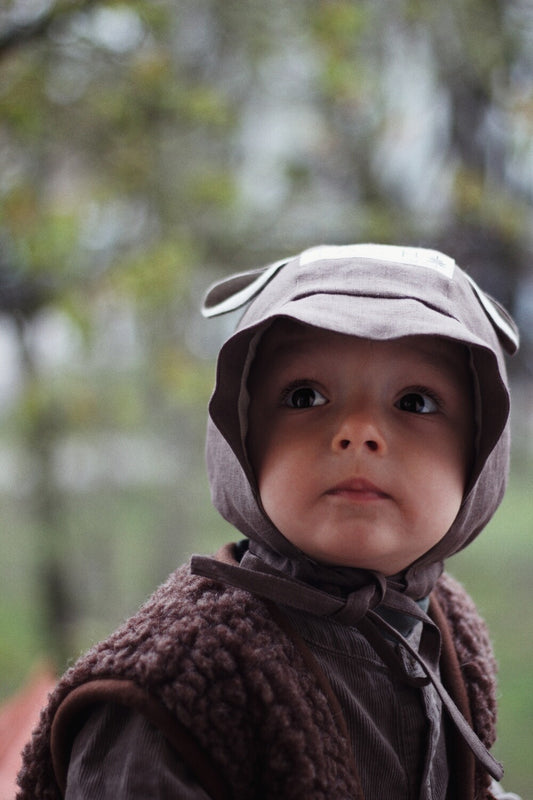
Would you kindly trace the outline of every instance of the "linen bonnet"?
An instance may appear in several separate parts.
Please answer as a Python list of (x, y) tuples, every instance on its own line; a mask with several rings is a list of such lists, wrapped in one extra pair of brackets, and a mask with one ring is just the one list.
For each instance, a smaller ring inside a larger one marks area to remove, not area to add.
[[(431, 589), (421, 577), (424, 570), (468, 545), (493, 516), (505, 492), (509, 459), (509, 393), (503, 350), (512, 355), (518, 347), (518, 334), (514, 322), (500, 304), (483, 292), (452, 258), (433, 250), (387, 245), (357, 244), (341, 246), (320, 246), (261, 269), (235, 275), (215, 285), (207, 292), (203, 312), (205, 316), (215, 316), (248, 304), (234, 334), (224, 344), (218, 357), (216, 386), (210, 402), (207, 444), (207, 463), (213, 503), (222, 516), (252, 540), (265, 542), (279, 552), (294, 556), (295, 548), (279, 533), (262, 510), (255, 479), (245, 450), (247, 396), (246, 381), (260, 335), (278, 318), (287, 318), (339, 333), (383, 341), (418, 334), (442, 337), (463, 344), (469, 349), (475, 399), (475, 454), (472, 472), (459, 513), (443, 539), (404, 573), (408, 584), (422, 583), (417, 594)], [(437, 578), (434, 569), (427, 574), (431, 584)]]

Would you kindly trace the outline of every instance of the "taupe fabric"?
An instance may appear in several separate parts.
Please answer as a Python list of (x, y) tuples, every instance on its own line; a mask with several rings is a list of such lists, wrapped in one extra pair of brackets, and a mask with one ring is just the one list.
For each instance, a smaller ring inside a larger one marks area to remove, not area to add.
[[(446, 256), (422, 249), (370, 246), (350, 246), (334, 248), (316, 248), (301, 254), (281, 265), (245, 310), (235, 332), (222, 347), (217, 363), (217, 382), (211, 401), (206, 452), (213, 503), (225, 518), (253, 541), (264, 543), (288, 558), (301, 557), (265, 516), (258, 497), (256, 482), (245, 451), (246, 423), (246, 381), (259, 336), (280, 316), (344, 334), (379, 340), (392, 339), (410, 335), (434, 335), (462, 343), (471, 349), (476, 396), (476, 457), (461, 511), (445, 538), (404, 574), (408, 593), (419, 598), (428, 594), (437, 577), (434, 565), (466, 546), (485, 526), (501, 502), (506, 483), (509, 457), (509, 398), (504, 352), (515, 352), (518, 342), (516, 329), (507, 312), (476, 287), (462, 269)], [(215, 289), (219, 301), (224, 284)]]

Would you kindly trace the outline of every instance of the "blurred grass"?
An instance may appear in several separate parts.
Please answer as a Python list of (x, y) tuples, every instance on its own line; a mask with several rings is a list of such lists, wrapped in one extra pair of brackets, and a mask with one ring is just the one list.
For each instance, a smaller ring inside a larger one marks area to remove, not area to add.
[[(183, 562), (191, 552), (211, 552), (226, 540), (238, 537), (211, 508), (206, 480), (199, 465), (194, 466), (184, 486), (120, 490), (112, 487), (68, 497), (64, 513), (66, 536), (64, 554), (75, 613), (71, 631), (72, 658), (113, 629), (119, 622), (133, 612), (174, 567)], [(533, 769), (531, 762), (533, 700), (533, 614), (530, 609), (533, 557), (531, 476), (533, 465), (516, 465), (506, 497), (494, 520), (471, 546), (448, 563), (448, 570), (464, 583), (489, 625), (500, 668), (499, 693), (500, 698), (499, 739), (494, 751), (506, 768), (505, 786), (527, 798), (533, 790)], [(36, 582), (40, 538), (23, 497), (1, 496), (2, 513), (0, 578), (2, 598), (0, 609), (0, 698), (8, 696), (19, 686), (46, 650)]]
[(533, 613), (531, 608), (533, 557), (533, 505), (531, 464), (515, 464), (506, 497), (495, 517), (475, 542), (463, 552), (448, 562), (447, 569), (465, 585), (488, 624), (499, 665), (499, 707), (498, 740), (494, 749), (495, 755), (503, 762), (506, 775), (502, 783), (508, 790), (521, 794), (524, 800), (533, 794), (533, 766), (531, 762), (531, 749), (533, 742)]
[[(62, 554), (72, 608), (69, 632), (71, 660), (115, 628), (124, 619), (133, 613), (167, 575), (193, 552), (211, 552), (232, 537), (232, 532), (211, 507), (206, 477), (196, 464), (192, 464), (184, 486), (158, 486), (124, 489), (112, 486), (89, 492), (67, 495), (59, 520), (64, 529)], [(44, 550), (43, 536), (29, 510), (26, 497), (0, 495), (2, 523), (0, 530), (0, 594), (0, 700), (14, 692), (37, 661), (54, 655), (47, 653), (41, 599), (38, 582), (40, 557)]]

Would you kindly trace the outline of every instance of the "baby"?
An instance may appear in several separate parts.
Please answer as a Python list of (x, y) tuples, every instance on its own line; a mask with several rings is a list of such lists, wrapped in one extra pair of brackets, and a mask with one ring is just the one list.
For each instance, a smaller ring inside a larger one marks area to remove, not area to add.
[(222, 549), (214, 558), (198, 556), (175, 572), (136, 615), (79, 661), (60, 681), (25, 756), (19, 798), (116, 798), (120, 797), (339, 800), (517, 798), (500, 788), (501, 767), (488, 752), (495, 739), (495, 665), (486, 629), (464, 589), (443, 572), (443, 560), (469, 544), (492, 517), (504, 494), (509, 458), (509, 399), (502, 348), (512, 354), (519, 342), (511, 317), (445, 255), (429, 250), (372, 245), (313, 248), (290, 260), (222, 281), (207, 294), (204, 313), (209, 316), (248, 306), (235, 332), (221, 348), (206, 445), (213, 504), (247, 538)]

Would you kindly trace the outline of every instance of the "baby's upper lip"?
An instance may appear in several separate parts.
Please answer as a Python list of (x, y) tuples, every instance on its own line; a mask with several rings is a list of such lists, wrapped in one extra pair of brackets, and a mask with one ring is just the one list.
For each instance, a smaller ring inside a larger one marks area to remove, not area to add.
[(343, 492), (366, 493), (374, 493), (380, 497), (389, 497), (389, 495), (377, 486), (365, 478), (357, 477), (343, 481), (329, 489), (327, 493), (332, 494)]

